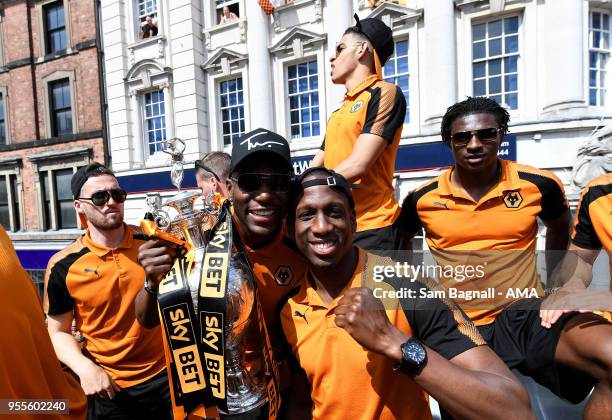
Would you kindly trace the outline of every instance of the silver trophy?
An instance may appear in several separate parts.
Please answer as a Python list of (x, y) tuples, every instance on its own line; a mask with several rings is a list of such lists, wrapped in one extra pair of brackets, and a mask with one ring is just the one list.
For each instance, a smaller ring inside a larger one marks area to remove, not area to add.
[[(233, 247), (230, 259), (226, 298), (226, 319), (224, 327), (226, 394), (227, 414), (231, 415), (244, 413), (260, 407), (267, 402), (267, 391), (264, 379), (264, 365), (263, 356), (259, 351), (261, 346), (253, 346), (252, 340), (261, 340), (258, 330), (257, 312), (255, 308), (254, 278), (246, 260), (238, 256), (237, 249)], [(201, 197), (200, 192), (180, 191), (183, 176), (183, 153), (185, 146), (182, 140), (175, 138), (165, 142), (166, 146), (165, 152), (171, 155), (173, 161), (171, 175), (173, 185), (179, 190), (177, 194), (165, 201), (163, 206), (173, 208), (178, 214), (171, 218), (168, 211), (163, 210), (159, 194), (148, 194), (146, 202), (158, 228), (167, 233), (190, 244), (193, 248), (195, 253), (194, 263), (188, 276), (188, 283), (195, 313), (199, 314), (198, 303), (201, 267), (206, 248), (205, 233), (214, 226), (220, 211), (220, 205), (211, 195), (204, 197), (203, 210), (194, 208), (195, 201)], [(247, 348), (252, 349), (255, 360), (249, 360), (250, 370), (245, 367), (244, 355)]]

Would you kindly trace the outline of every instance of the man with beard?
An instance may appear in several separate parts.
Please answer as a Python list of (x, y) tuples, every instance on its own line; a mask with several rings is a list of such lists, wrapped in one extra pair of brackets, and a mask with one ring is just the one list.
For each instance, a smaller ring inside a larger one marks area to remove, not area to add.
[[(298, 179), (288, 221), (294, 220), (296, 245), (309, 262), (308, 272), (282, 308), (280, 318), (287, 341), (308, 382), (301, 382), (307, 390), (294, 389), (287, 418), (298, 418), (300, 412), (315, 419), (431, 419), (426, 391), (459, 418), (532, 418), (527, 394), (518, 381), (486, 345), (474, 326), (450, 299), (421, 297), (423, 291), (440, 291), (433, 282), (421, 279), (405, 280), (396, 290), (390, 285), (398, 280), (392, 273), (380, 281), (373, 276), (378, 267), (393, 268), (395, 264), (389, 259), (377, 256), (353, 246), (352, 236), (356, 226), (355, 207), (349, 184), (344, 177), (324, 168), (310, 168)], [(309, 395), (313, 398), (310, 404), (302, 399)], [(302, 398), (299, 406), (294, 397)], [(396, 294), (400, 292), (407, 293), (402, 297)]]
[[(58, 358), (76, 373), (83, 389), (89, 397), (89, 418), (138, 419), (171, 419), (171, 407), (167, 376), (165, 370), (162, 341), (159, 328), (150, 330), (142, 327), (136, 320), (133, 301), (143, 285), (144, 272), (136, 258), (139, 246), (146, 240), (138, 229), (123, 222), (126, 193), (119, 185), (112, 171), (97, 162), (78, 169), (71, 181), (71, 188), (74, 198), (74, 206), (87, 232), (72, 244), (52, 257), (47, 268), (48, 331)], [(84, 340), (82, 349), (71, 333), (73, 319)]]
[[(264, 317), (277, 361), (282, 361), (283, 357), (278, 351), (277, 338), (281, 333), (277, 320), (277, 305), (295, 285), (298, 279), (302, 277), (306, 267), (303, 259), (286, 237), (284, 221), (289, 193), (292, 170), (289, 145), (286, 139), (276, 133), (260, 128), (247, 133), (235, 141), (232, 148), (230, 172), (226, 185), (232, 203), (233, 219), (247, 252), (254, 273)], [(162, 240), (152, 240), (140, 247), (139, 261), (146, 271), (148, 288), (140, 292), (136, 301), (137, 318), (144, 326), (151, 327), (159, 324), (156, 292), (163, 275), (171, 269), (176, 253), (175, 246)], [(281, 389), (287, 386), (289, 373), (281, 363), (280, 370)], [(175, 418), (185, 415), (181, 407), (174, 407)], [(251, 413), (253, 418), (261, 414)]]

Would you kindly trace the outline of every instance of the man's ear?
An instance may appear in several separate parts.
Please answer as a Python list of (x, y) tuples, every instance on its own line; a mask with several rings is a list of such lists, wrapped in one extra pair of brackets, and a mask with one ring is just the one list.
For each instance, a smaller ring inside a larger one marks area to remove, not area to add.
[(225, 182), (226, 183), (226, 187), (228, 194), (228, 198), (232, 198), (233, 192), (233, 186), (231, 181), (228, 177)]
[(82, 203), (78, 200), (74, 200), (73, 202), (73, 206), (78, 214), (83, 214)]

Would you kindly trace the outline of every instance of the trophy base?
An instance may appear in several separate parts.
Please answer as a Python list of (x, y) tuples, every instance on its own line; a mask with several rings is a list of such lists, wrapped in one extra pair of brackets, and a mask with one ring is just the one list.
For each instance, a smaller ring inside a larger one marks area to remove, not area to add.
[(266, 398), (255, 401), (227, 401), (228, 405), (228, 412), (220, 411), (222, 418), (234, 419), (239, 420), (262, 419), (267, 418), (268, 408)]

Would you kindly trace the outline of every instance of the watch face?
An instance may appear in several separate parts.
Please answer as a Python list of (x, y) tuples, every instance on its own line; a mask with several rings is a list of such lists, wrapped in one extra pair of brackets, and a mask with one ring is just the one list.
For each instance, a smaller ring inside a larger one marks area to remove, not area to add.
[(404, 351), (409, 360), (413, 361), (414, 363), (419, 364), (425, 360), (426, 356), (426, 352), (424, 348), (419, 343), (415, 342), (410, 342), (404, 347)]

